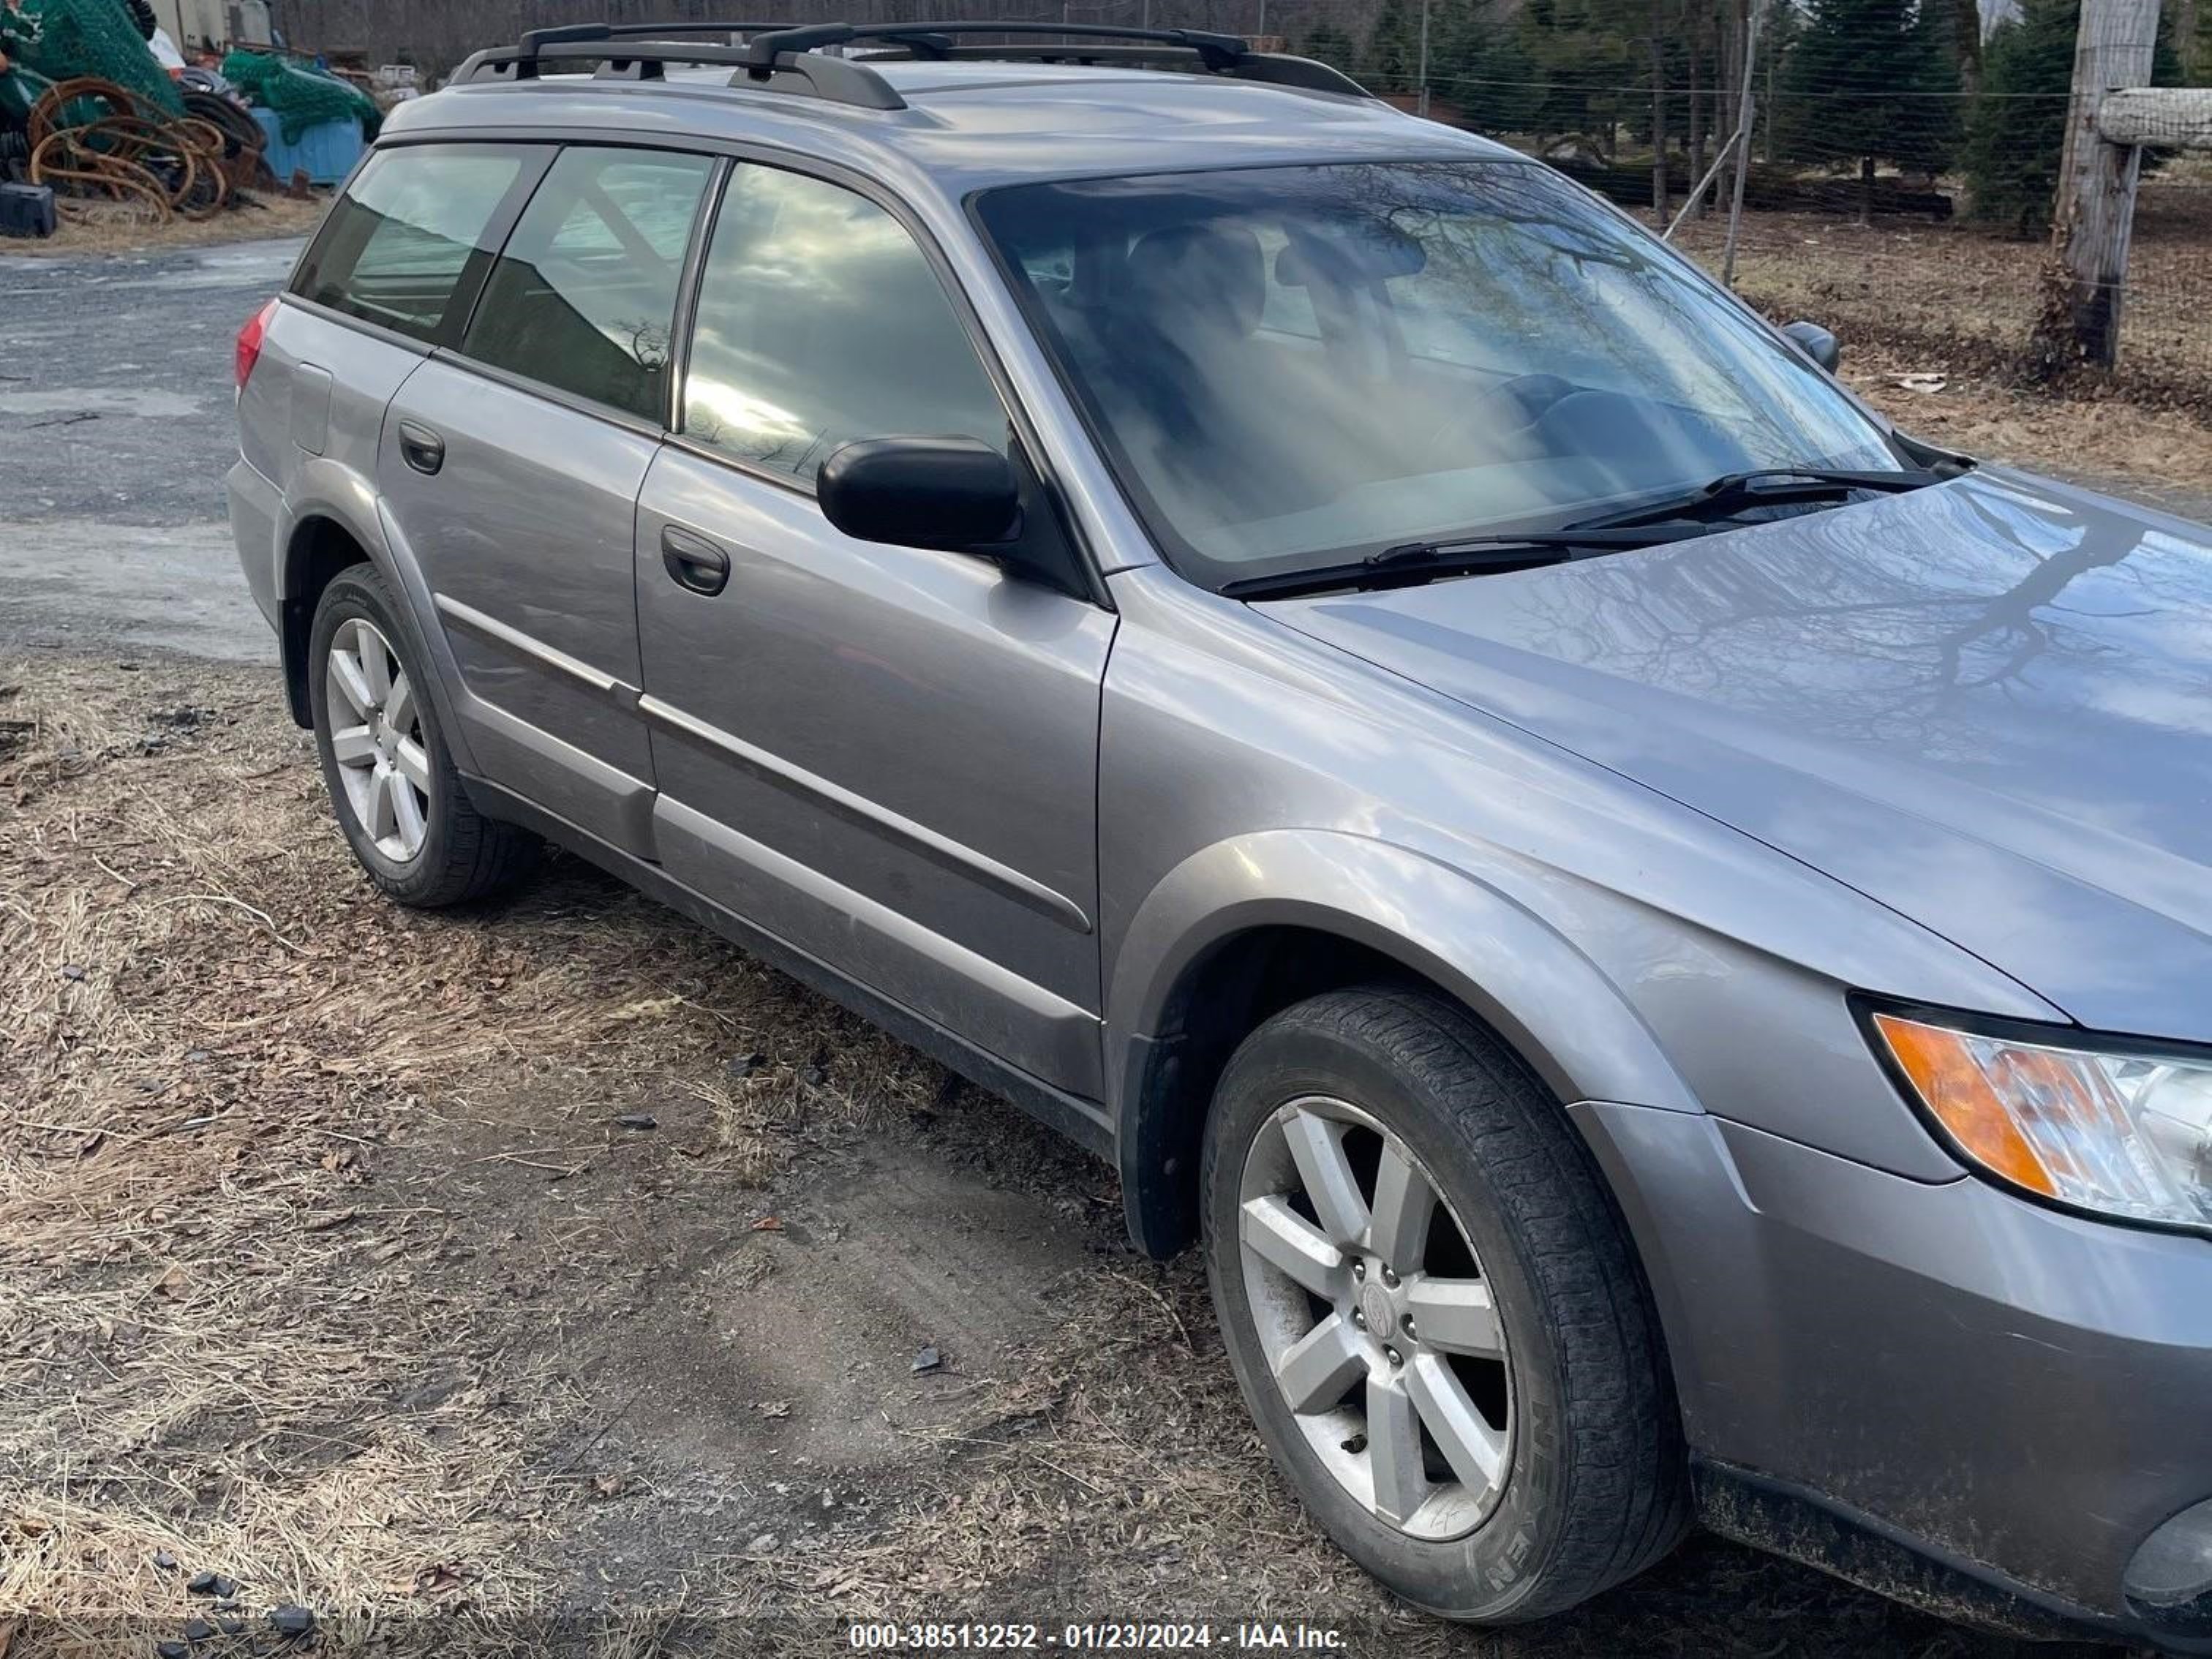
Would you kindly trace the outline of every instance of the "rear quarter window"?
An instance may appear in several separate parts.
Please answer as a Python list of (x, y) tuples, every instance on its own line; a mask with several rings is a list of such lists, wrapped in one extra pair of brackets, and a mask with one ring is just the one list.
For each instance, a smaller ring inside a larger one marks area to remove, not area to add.
[(433, 345), (454, 344), (514, 205), (543, 169), (546, 152), (529, 146), (454, 145), (409, 147), (378, 152), (368, 160), (334, 208), (302, 264), (292, 291), (301, 297)]

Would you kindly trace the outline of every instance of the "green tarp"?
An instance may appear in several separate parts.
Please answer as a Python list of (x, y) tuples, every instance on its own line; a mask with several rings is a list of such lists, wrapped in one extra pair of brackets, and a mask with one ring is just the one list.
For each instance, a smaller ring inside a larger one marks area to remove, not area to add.
[(184, 107), (178, 88), (155, 58), (123, 0), (26, 0), (11, 30), (24, 66), (57, 82), (87, 76), (106, 79), (140, 94), (165, 112), (181, 116)]
[(221, 72), (254, 102), (276, 112), (283, 137), (289, 143), (295, 143), (308, 128), (327, 122), (358, 119), (366, 137), (374, 138), (380, 125), (381, 111), (366, 94), (337, 78), (295, 66), (271, 54), (233, 51), (224, 58)]

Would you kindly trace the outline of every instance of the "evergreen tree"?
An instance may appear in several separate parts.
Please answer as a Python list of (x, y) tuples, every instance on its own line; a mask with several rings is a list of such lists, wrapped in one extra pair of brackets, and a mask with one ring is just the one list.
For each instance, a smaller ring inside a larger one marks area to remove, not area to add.
[(1802, 33), (1783, 68), (1780, 141), (1791, 159), (1816, 162), (1858, 161), (1860, 218), (1870, 220), (1876, 167), (1885, 161), (1904, 171), (1935, 173), (1947, 164), (1957, 141), (1959, 71), (1948, 33), (1949, 15), (1933, 0), (1809, 0)]
[[(1969, 214), (1978, 220), (2004, 226), (2023, 240), (2047, 231), (2052, 214), (2069, 101), (2079, 18), (2079, 0), (2022, 0), (2021, 15), (2002, 23), (1985, 45), (1981, 86), (1967, 125), (1962, 159), (1970, 191)], [(2161, 15), (2154, 54), (2153, 84), (2179, 85), (2183, 72), (2171, 35), (2172, 11)], [(2151, 166), (2159, 153), (2148, 151), (2143, 161)]]
[(1328, 64), (1349, 74), (1356, 74), (1358, 67), (1358, 49), (1352, 36), (1337, 25), (1324, 20), (1316, 24), (1308, 34), (1301, 49), (1304, 55)]
[(1401, 94), (1415, 91), (1418, 76), (1417, 20), (1411, 16), (1403, 0), (1384, 0), (1370, 33), (1362, 61), (1362, 82), (1374, 92), (1382, 94)]
[(2052, 211), (2075, 46), (2079, 0), (2024, 0), (2021, 15), (2000, 25), (1985, 44), (1981, 89), (1969, 122), (1963, 158), (1973, 218), (2008, 227), (2018, 237), (2027, 238), (2047, 228)]
[(1546, 101), (1547, 85), (1540, 65), (1523, 37), (1535, 27), (1524, 16), (1507, 15), (1495, 0), (1468, 0), (1446, 14), (1432, 44), (1432, 88), (1436, 94), (1452, 101), (1468, 126), (1488, 134), (1526, 133), (1535, 131)]

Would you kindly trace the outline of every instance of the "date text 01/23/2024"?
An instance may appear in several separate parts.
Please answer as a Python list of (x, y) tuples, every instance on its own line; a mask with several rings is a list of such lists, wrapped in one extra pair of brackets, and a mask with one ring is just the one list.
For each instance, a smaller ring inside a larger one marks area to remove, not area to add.
[(1054, 1626), (1023, 1622), (857, 1622), (848, 1627), (850, 1647), (865, 1651), (1068, 1650), (1108, 1651), (1157, 1651), (1226, 1648), (1233, 1650), (1323, 1652), (1348, 1650), (1345, 1632), (1328, 1626), (1282, 1621), (1188, 1622), (1124, 1621), (1081, 1622)]

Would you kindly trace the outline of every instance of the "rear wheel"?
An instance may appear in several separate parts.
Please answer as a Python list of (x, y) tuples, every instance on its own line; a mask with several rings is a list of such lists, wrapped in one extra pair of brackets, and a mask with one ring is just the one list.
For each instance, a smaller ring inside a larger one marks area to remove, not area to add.
[(321, 595), (310, 636), (308, 677), (315, 734), (326, 787), (347, 842), (374, 884), (394, 901), (414, 907), (435, 908), (482, 897), (516, 884), (536, 868), (541, 848), (529, 831), (480, 815), (465, 793), (439, 728), (422, 666), (415, 660), (385, 586), (370, 566), (358, 565), (339, 573)]
[(1224, 1072), (1209, 1121), (1203, 1176), (1208, 1272), (1233, 1368), (1271, 1450), (1307, 1505), (1340, 1546), (1401, 1596), (1445, 1616), (1498, 1623), (1556, 1613), (1642, 1570), (1671, 1549), (1686, 1523), (1686, 1470), (1662, 1352), (1643, 1280), (1612, 1199), (1559, 1107), (1513, 1054), (1460, 1008), (1426, 993), (1369, 988), (1328, 994), (1276, 1016), (1245, 1041)]

